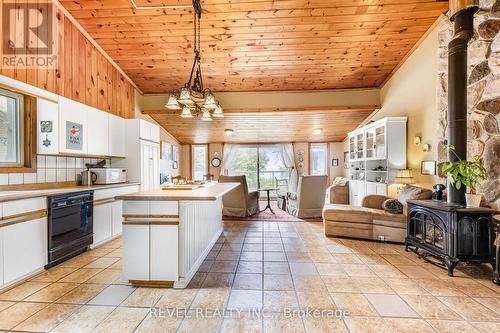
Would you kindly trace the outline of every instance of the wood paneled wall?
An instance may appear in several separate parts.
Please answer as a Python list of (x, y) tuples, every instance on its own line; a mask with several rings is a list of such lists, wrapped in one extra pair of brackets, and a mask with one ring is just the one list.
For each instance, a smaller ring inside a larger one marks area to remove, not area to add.
[[(54, 3), (53, 19), (57, 26), (57, 63), (56, 68), (41, 67), (34, 69), (28, 69), (21, 67), (10, 68), (0, 67), (0, 74), (4, 75), (102, 110), (126, 118), (134, 118), (135, 88), (76, 27)], [(40, 1), (37, 8), (42, 12), (49, 12), (49, 7), (45, 1)], [(19, 1), (16, 5), (22, 8), (27, 6), (25, 1)], [(22, 27), (23, 22), (19, 19), (16, 23), (16, 30)], [(4, 1), (0, 0), (0, 6)]]

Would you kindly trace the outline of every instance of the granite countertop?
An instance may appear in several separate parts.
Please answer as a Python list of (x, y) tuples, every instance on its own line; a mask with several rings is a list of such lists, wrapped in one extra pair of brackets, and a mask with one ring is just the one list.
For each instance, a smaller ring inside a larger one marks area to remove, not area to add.
[(165, 190), (159, 189), (157, 190), (140, 192), (117, 196), (116, 199), (119, 200), (153, 201), (214, 201), (240, 185), (239, 183), (214, 183), (192, 190)]
[(0, 202), (12, 201), (17, 200), (49, 196), (68, 193), (75, 192), (93, 190), (98, 190), (131, 186), (140, 185), (140, 183), (127, 182), (127, 183), (114, 184), (104, 185), (82, 186), (74, 186), (55, 188), (40, 189), (20, 190), (15, 190), (1, 191), (0, 187)]

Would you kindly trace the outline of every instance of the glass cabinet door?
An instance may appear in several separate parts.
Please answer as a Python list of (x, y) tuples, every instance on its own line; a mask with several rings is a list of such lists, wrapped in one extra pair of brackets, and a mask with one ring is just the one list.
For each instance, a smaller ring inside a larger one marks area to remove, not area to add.
[(350, 137), (349, 140), (349, 160), (353, 160), (356, 159), (356, 155), (355, 151), (356, 151), (355, 137)]
[(375, 133), (375, 157), (380, 158), (385, 158), (386, 156), (386, 128), (385, 126), (381, 126), (374, 129)]
[(364, 155), (363, 154), (364, 149), (363, 142), (363, 133), (361, 133), (356, 136), (357, 153), (356, 156), (357, 159), (362, 159)]
[(370, 129), (365, 132), (366, 150), (366, 158), (371, 158), (376, 157), (375, 152), (376, 143), (375, 142), (375, 131), (374, 129)]

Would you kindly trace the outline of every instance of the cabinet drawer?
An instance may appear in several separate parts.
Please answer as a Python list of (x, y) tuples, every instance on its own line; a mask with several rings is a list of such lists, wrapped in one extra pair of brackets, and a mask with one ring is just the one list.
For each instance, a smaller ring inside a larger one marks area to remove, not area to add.
[(14, 216), (42, 210), (47, 209), (47, 201), (46, 197), (41, 197), (39, 198), (27, 199), (23, 200), (9, 201), (3, 203), (3, 217), (4, 219), (10, 216)]
[(128, 186), (124, 187), (113, 188), (98, 190), (94, 190), (94, 200), (99, 200), (104, 199), (113, 198), (116, 196), (132, 193), (137, 192), (139, 191), (139, 187), (136, 185), (132, 186)]

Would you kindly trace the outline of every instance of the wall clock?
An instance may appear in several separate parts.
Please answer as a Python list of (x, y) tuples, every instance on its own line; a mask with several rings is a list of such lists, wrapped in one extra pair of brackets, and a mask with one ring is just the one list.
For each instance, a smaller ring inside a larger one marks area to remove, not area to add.
[(211, 161), (211, 165), (216, 168), (220, 167), (221, 163), (221, 159), (217, 157), (214, 157)]

